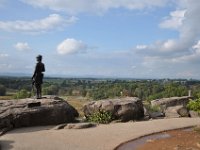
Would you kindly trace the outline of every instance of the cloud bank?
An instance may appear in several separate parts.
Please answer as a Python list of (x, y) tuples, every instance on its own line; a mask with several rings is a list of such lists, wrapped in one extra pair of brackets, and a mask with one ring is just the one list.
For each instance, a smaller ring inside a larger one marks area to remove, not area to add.
[(0, 58), (5, 58), (9, 56), (9, 55), (4, 53), (0, 53)]
[(138, 10), (147, 8), (160, 7), (165, 6), (169, 0), (123, 0), (105, 0), (107, 1), (99, 0), (78, 0), (74, 1), (68, 0), (29, 0), (20, 0), (23, 2), (27, 4), (31, 5), (35, 7), (46, 8), (53, 10), (66, 12), (70, 14), (75, 14), (88, 12), (91, 13), (100, 14), (105, 12), (110, 9), (123, 8), (131, 10), (140, 9)]
[(18, 20), (14, 21), (0, 21), (0, 30), (8, 31), (13, 32), (17, 32), (34, 33), (40, 33), (53, 30), (56, 29), (58, 29), (68, 25), (70, 25), (76, 22), (77, 20), (77, 18), (72, 16), (73, 17), (67, 18), (65, 18), (61, 16), (58, 14), (52, 14), (47, 17), (39, 20), (27, 21)]
[(28, 43), (24, 42), (19, 42), (13, 46), (15, 47), (15, 48), (20, 51), (27, 51), (31, 50), (30, 45), (29, 47)]
[(197, 48), (199, 44), (198, 42), (200, 39), (200, 30), (198, 30), (198, 27), (200, 23), (200, 16), (195, 14), (199, 14), (200, 12), (199, 7), (200, 9), (200, 1), (195, 0), (191, 0), (189, 1), (185, 1), (184, 9), (182, 10), (178, 10), (172, 11), (169, 15), (169, 17), (165, 18), (163, 22), (159, 23), (161, 28), (176, 29), (178, 33), (179, 31), (179, 37), (176, 39), (170, 39), (163, 41), (156, 41), (156, 42), (149, 45), (141, 46), (140, 45), (136, 46), (134, 50), (139, 54), (150, 57), (158, 59), (158, 58), (162, 59), (164, 58), (169, 60), (169, 62), (172, 60), (182, 60), (183, 58), (190, 57), (197, 53)]
[(185, 16), (186, 10), (175, 10), (177, 11), (172, 11), (170, 14), (170, 16), (165, 18), (164, 20), (160, 25), (161, 29), (162, 28), (177, 29), (182, 26), (183, 22), (185, 18)]

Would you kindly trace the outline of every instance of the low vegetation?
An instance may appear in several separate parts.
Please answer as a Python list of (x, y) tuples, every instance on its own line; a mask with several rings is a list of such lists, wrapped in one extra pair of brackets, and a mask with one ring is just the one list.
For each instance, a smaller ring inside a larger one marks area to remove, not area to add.
[(200, 98), (199, 98), (195, 100), (191, 100), (188, 104), (187, 106), (188, 108), (188, 109), (198, 112), (199, 116), (200, 114)]
[(20, 99), (27, 98), (31, 97), (31, 92), (28, 91), (24, 89), (23, 89), (19, 91), (14, 95), (14, 99)]
[(160, 106), (152, 106), (149, 104), (145, 104), (147, 105), (144, 105), (148, 112), (162, 112), (162, 108), (161, 110)]
[(107, 124), (111, 122), (113, 120), (112, 113), (105, 111), (101, 111), (94, 113), (87, 118), (87, 119), (89, 122), (93, 122), (103, 124)]

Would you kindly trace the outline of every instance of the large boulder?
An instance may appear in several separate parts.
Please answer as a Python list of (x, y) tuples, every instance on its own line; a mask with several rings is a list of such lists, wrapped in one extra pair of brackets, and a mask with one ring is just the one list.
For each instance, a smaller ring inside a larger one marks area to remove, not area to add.
[(90, 102), (84, 105), (83, 110), (86, 117), (86, 118), (95, 113), (104, 111), (109, 112), (111, 113), (113, 118), (117, 120), (125, 121), (134, 120), (138, 120), (143, 118), (144, 117), (144, 113), (143, 104), (141, 100), (139, 98), (135, 97), (125, 97), (127, 98), (114, 99), (110, 99), (95, 101)]
[(168, 107), (182, 105), (182, 106), (186, 106), (188, 103), (191, 98), (192, 100), (192, 97), (188, 96), (184, 96), (182, 97), (176, 97), (164, 98), (153, 100), (151, 101), (151, 105), (154, 106), (159, 106), (164, 110), (168, 108)]
[(73, 122), (78, 115), (79, 115), (76, 109), (74, 108), (69, 104), (65, 101), (57, 97), (45, 97), (47, 98), (39, 99), (32, 99), (8, 100), (0, 100), (0, 130), (6, 130), (14, 128), (23, 127), (33, 126), (48, 125), (54, 125), (64, 123)]

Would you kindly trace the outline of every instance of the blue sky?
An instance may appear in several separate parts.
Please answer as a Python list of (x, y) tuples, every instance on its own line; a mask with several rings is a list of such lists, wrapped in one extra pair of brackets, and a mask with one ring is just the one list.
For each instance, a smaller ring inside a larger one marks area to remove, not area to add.
[(9, 73), (19, 73), (32, 74), (36, 63), (35, 58), (38, 54), (43, 55), (43, 61), (46, 67), (46, 76), (60, 76), (91, 77), (95, 76), (106, 77), (150, 78), (189, 78), (200, 79), (200, 29), (199, 31), (200, 17), (196, 14), (200, 13), (200, 0), (166, 0), (83, 0), (28, 0), (0, 0), (0, 74)]

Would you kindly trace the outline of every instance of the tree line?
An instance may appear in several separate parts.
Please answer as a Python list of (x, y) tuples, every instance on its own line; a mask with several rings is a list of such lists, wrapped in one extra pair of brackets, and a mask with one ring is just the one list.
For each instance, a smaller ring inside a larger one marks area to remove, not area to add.
[[(70, 96), (81, 96), (89, 98), (87, 99), (97, 100), (109, 98), (112, 98), (128, 96), (135, 96), (140, 98), (143, 100), (151, 100), (166, 97), (180, 96), (184, 96), (188, 95), (188, 90), (192, 90), (192, 95), (197, 99), (200, 95), (200, 81), (196, 80), (173, 79), (147, 80), (125, 79), (105, 79), (83, 78), (45, 78), (43, 85), (43, 95), (47, 95)], [(10, 91), (14, 92), (14, 98), (20, 98), (29, 97), (33, 94), (33, 89), (31, 79), (28, 77), (0, 77), (0, 96), (7, 95)]]

